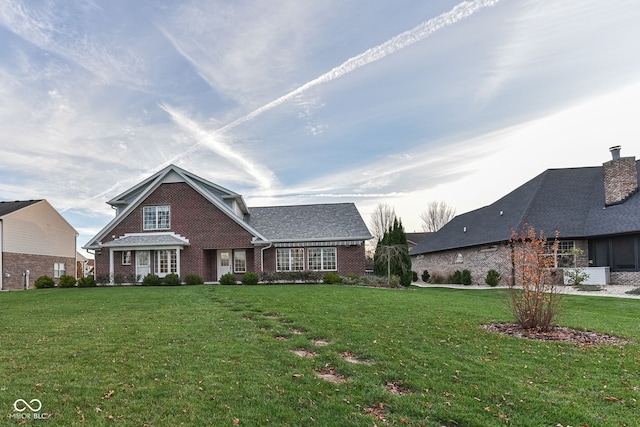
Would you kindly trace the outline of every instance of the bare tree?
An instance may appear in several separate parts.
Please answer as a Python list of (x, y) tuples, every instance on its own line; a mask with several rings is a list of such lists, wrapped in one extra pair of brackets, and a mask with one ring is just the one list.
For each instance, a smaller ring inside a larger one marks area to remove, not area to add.
[(369, 226), (374, 239), (371, 240), (371, 243), (374, 248), (377, 246), (377, 242), (383, 238), (385, 233), (393, 226), (394, 221), (396, 218), (395, 210), (390, 206), (386, 204), (378, 204), (371, 216)]
[(443, 201), (433, 201), (429, 203), (427, 209), (419, 215), (423, 222), (422, 227), (424, 232), (436, 232), (452, 219), (455, 217), (456, 212), (455, 208), (451, 207)]

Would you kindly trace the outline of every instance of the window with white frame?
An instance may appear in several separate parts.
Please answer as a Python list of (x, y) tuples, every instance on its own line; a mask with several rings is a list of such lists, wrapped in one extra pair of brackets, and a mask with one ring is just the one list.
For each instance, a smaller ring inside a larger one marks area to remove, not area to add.
[(336, 248), (308, 248), (308, 260), (309, 270), (314, 271), (333, 271), (337, 270), (337, 261)]
[(235, 250), (234, 253), (234, 272), (238, 273), (242, 273), (246, 272), (246, 251), (244, 250)]
[(165, 230), (170, 228), (170, 206), (147, 206), (143, 208), (143, 230)]
[(59, 278), (64, 275), (66, 274), (66, 268), (65, 263), (54, 263), (54, 278)]
[(556, 243), (558, 243), (557, 250), (553, 253), (553, 248), (554, 242), (550, 241), (547, 242), (547, 250), (550, 256), (554, 256), (555, 260), (554, 263), (554, 267), (576, 267), (576, 257), (577, 253), (574, 241), (568, 240), (560, 240)]
[(123, 251), (122, 254), (122, 265), (131, 265), (132, 254), (131, 251)]
[(304, 248), (277, 248), (276, 251), (276, 271), (304, 271)]
[(167, 250), (160, 250), (156, 252), (156, 272), (158, 276), (163, 277), (168, 274), (173, 273), (177, 274), (177, 251), (174, 249), (169, 249)]

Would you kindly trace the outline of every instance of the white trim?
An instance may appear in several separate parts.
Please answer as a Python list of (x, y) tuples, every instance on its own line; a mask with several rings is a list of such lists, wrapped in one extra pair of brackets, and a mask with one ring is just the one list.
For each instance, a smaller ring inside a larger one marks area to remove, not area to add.
[[(229, 196), (243, 197), (228, 190), (209, 182), (174, 165), (170, 165), (123, 193), (108, 202), (112, 206), (117, 207), (117, 215), (110, 222), (83, 247), (85, 249), (99, 249), (102, 245), (101, 241), (123, 220), (136, 209), (140, 206), (145, 199), (162, 184), (164, 183), (166, 178), (175, 173), (185, 182), (253, 236), (253, 240), (258, 239), (267, 242), (267, 239), (256, 230), (245, 222), (243, 218), (239, 217), (222, 199), (223, 196), (218, 197), (205, 190), (201, 185), (195, 182), (196, 180), (206, 185), (219, 190)], [(129, 195), (133, 194), (142, 189), (132, 201), (125, 205), (126, 199)]]

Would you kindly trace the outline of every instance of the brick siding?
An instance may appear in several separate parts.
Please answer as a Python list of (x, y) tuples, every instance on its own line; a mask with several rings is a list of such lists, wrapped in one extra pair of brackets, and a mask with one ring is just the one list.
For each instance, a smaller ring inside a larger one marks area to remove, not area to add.
[[(20, 290), (25, 289), (25, 278), (23, 275), (26, 269), (30, 271), (29, 284), (29, 290), (34, 288), (33, 282), (39, 277), (45, 275), (53, 278), (54, 274), (54, 263), (64, 263), (66, 270), (65, 275), (75, 276), (76, 258), (61, 257), (3, 252), (3, 267), (2, 290)], [(55, 278), (56, 284), (59, 280)], [(7, 272), (10, 277), (6, 277)]]
[(505, 251), (503, 246), (499, 245), (493, 248), (477, 247), (445, 251), (415, 256), (412, 257), (412, 270), (418, 273), (419, 278), (426, 269), (430, 275), (440, 275), (446, 277), (450, 276), (457, 270), (462, 270), (466, 269), (471, 272), (472, 284), (485, 284), (485, 280), (488, 270), (495, 269), (501, 274), (501, 285), (508, 285), (507, 281), (511, 273), (508, 255)]
[(612, 160), (603, 164), (605, 193), (605, 204), (610, 205), (622, 202), (638, 190), (637, 167), (635, 157), (626, 157), (615, 160)]
[[(101, 243), (105, 243), (128, 233), (143, 233), (143, 206), (170, 206), (170, 230), (156, 230), (152, 232), (171, 231), (188, 239), (190, 244), (180, 252), (180, 272), (182, 279), (186, 274), (195, 273), (201, 275), (205, 281), (216, 281), (217, 249), (246, 249), (247, 271), (259, 272), (261, 268), (261, 247), (253, 247), (251, 234), (186, 183), (164, 183), (149, 195), (146, 200), (117, 225)], [(364, 245), (358, 246), (339, 246), (337, 253), (339, 274), (355, 273), (360, 275), (364, 274), (365, 256)], [(104, 249), (95, 253), (95, 276), (109, 274), (109, 249)], [(114, 274), (121, 274), (125, 277), (130, 274), (135, 274), (135, 253), (132, 257), (131, 265), (122, 265), (122, 252), (114, 251)], [(264, 251), (264, 272), (275, 272), (275, 248), (270, 248)], [(239, 273), (235, 275), (239, 280), (243, 273)]]
[[(495, 268), (501, 275), (501, 285), (508, 285), (511, 275), (510, 263), (504, 245), (498, 245), (495, 251), (482, 250), (477, 247), (426, 254), (412, 257), (412, 270), (417, 272), (419, 277), (425, 269), (432, 275), (437, 274), (448, 277), (457, 270), (467, 269), (471, 271), (473, 284), (485, 284), (484, 280), (488, 271)], [(610, 284), (617, 285), (627, 285), (640, 286), (640, 272), (610, 272)], [(583, 254), (576, 254), (576, 266), (581, 267), (587, 267), (589, 262), (588, 249), (588, 240), (575, 240), (575, 247), (584, 251)], [(558, 284), (564, 283), (562, 269), (558, 269), (555, 275)], [(455, 262), (461, 258), (462, 262)], [(456, 257), (460, 253), (462, 257)]]

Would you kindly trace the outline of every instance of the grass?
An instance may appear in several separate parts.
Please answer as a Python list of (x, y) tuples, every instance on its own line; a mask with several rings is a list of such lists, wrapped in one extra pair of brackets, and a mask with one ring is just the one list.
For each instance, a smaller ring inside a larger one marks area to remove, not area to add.
[[(183, 287), (131, 287), (42, 290), (0, 293), (0, 416), (6, 425), (20, 424), (12, 404), (18, 399), (40, 399), (46, 420), (27, 419), (27, 424), (76, 426), (83, 425), (187, 426), (224, 425), (354, 426), (391, 425), (440, 426), (637, 426), (640, 392), (639, 301), (602, 297), (564, 296), (562, 325), (622, 336), (634, 341), (629, 345), (584, 347), (554, 342), (538, 342), (492, 334), (478, 327), (483, 323), (511, 321), (504, 290), (409, 289), (395, 290), (322, 285), (233, 287), (205, 286)], [(347, 381), (337, 384), (318, 379), (315, 374), (330, 368)], [(344, 351), (373, 364), (352, 364), (340, 356)], [(314, 351), (315, 357), (300, 357), (290, 350)], [(315, 339), (327, 340), (327, 346), (313, 345)], [(403, 396), (390, 392), (390, 388), (405, 390)]]

